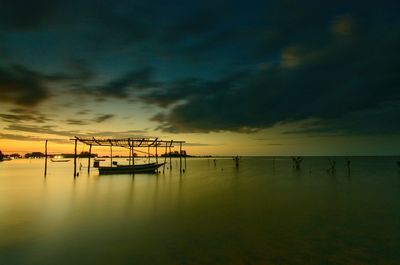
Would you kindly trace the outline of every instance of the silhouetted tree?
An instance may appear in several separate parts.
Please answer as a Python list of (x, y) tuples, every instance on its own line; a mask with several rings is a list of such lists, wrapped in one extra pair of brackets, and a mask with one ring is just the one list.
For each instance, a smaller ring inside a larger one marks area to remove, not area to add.
[(29, 153), (25, 154), (25, 158), (39, 158), (46, 157), (44, 156), (46, 155), (41, 152), (31, 152), (33, 153)]
[(17, 153), (12, 153), (14, 154), (9, 155), (9, 157), (14, 158), (22, 158), (22, 156), (21, 155)]

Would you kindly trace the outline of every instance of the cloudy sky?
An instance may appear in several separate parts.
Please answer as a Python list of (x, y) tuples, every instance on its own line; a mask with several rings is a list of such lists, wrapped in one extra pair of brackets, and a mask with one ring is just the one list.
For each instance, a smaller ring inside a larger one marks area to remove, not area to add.
[(339, 0), (311, 1), (282, 0), (278, 1), (155, 1), (13, 0), (0, 0), (0, 149), (7, 152), (17, 151), (22, 152), (43, 149), (43, 139), (50, 139), (52, 151), (73, 151), (67, 140), (74, 135), (114, 137), (155, 137), (188, 141), (187, 153), (198, 154), (281, 155), (355, 155), (400, 154), (400, 4), (396, 1), (343, 1)]

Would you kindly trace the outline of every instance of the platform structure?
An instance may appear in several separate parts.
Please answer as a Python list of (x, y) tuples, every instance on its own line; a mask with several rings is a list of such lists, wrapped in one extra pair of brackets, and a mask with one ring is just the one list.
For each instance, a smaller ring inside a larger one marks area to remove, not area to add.
[[(174, 145), (179, 145), (180, 173), (183, 170), (182, 165), (182, 155), (187, 153), (184, 151), (182, 151), (182, 145), (186, 142), (184, 141), (168, 140), (168, 141), (157, 138), (107, 138), (85, 137), (80, 137), (76, 136), (70, 140), (74, 141), (74, 177), (78, 176), (77, 175), (77, 146), (78, 142), (82, 143), (89, 146), (88, 165), (88, 173), (90, 173), (90, 168), (91, 152), (93, 146), (110, 147), (110, 157), (111, 167), (113, 164), (113, 148), (117, 147), (129, 149), (129, 165), (134, 166), (135, 162), (134, 160), (135, 152), (147, 154), (149, 161), (150, 157), (151, 151), (155, 151), (155, 155), (156, 163), (158, 163), (158, 153), (160, 148), (165, 150), (164, 162), (163, 171), (164, 173), (168, 150), (169, 152), (170, 166), (170, 170), (172, 170), (171, 156), (171, 149), (174, 148)], [(143, 148), (146, 151), (142, 151)], [(184, 155), (184, 156), (186, 160), (186, 155)]]

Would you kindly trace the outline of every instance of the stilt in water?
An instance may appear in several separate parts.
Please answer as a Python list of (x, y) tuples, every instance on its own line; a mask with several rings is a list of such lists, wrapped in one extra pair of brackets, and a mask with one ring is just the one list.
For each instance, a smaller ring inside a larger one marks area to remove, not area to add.
[(88, 174), (90, 174), (91, 159), (91, 155), (92, 145), (91, 143), (89, 146), (89, 150), (88, 165)]
[(163, 173), (164, 175), (166, 162), (167, 156), (167, 143), (165, 146), (165, 151), (164, 162), (163, 169)]
[(158, 164), (158, 144), (157, 141), (155, 146), (156, 150), (156, 155), (155, 153), (156, 159), (156, 164)]
[(237, 155), (234, 159), (235, 162), (235, 166), (238, 167), (239, 167), (239, 158)]
[(179, 156), (179, 160), (180, 172), (182, 172), (182, 145), (180, 142)]
[(346, 159), (346, 164), (348, 175), (349, 176), (350, 176), (351, 170), (351, 163), (350, 159)]
[(297, 157), (292, 157), (292, 160), (294, 164), (293, 166), (294, 166), (296, 170), (299, 170), (302, 162), (303, 161), (303, 157), (299, 157), (301, 156)]
[(75, 139), (74, 142), (75, 142), (74, 153), (74, 178), (77, 177), (76, 170), (77, 150), (77, 139)]
[(170, 171), (172, 171), (172, 159), (171, 148), (172, 142), (171, 140), (171, 144), (169, 148), (169, 157)]
[(47, 161), (48, 157), (47, 150), (48, 140), (45, 140), (45, 166), (44, 177), (48, 176), (47, 175)]
[(130, 149), (132, 161), (132, 175), (136, 174), (135, 173), (135, 148), (134, 150), (135, 146), (135, 141), (132, 141), (132, 143), (130, 139), (129, 143), (131, 144)]
[(184, 152), (184, 173), (186, 170), (187, 164), (186, 159), (187, 155), (186, 154), (186, 150), (182, 151)]
[(336, 173), (336, 161), (334, 160), (329, 159), (330, 167), (328, 170), (328, 173), (332, 174), (330, 175), (335, 175)]
[(113, 157), (112, 148), (112, 144), (110, 147), (110, 165), (112, 168), (113, 164)]

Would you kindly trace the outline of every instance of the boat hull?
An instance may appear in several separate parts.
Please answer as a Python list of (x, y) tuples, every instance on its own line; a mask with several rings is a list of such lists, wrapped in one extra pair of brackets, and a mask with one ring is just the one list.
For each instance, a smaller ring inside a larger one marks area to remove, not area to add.
[(51, 159), (52, 162), (68, 162), (71, 160), (69, 159)]
[(163, 165), (164, 165), (164, 163), (160, 164), (152, 163), (151, 164), (135, 165), (136, 166), (128, 165), (121, 165), (114, 167), (98, 167), (99, 173), (99, 174), (103, 175), (104, 174), (126, 174), (147, 173), (156, 173), (156, 170)]

